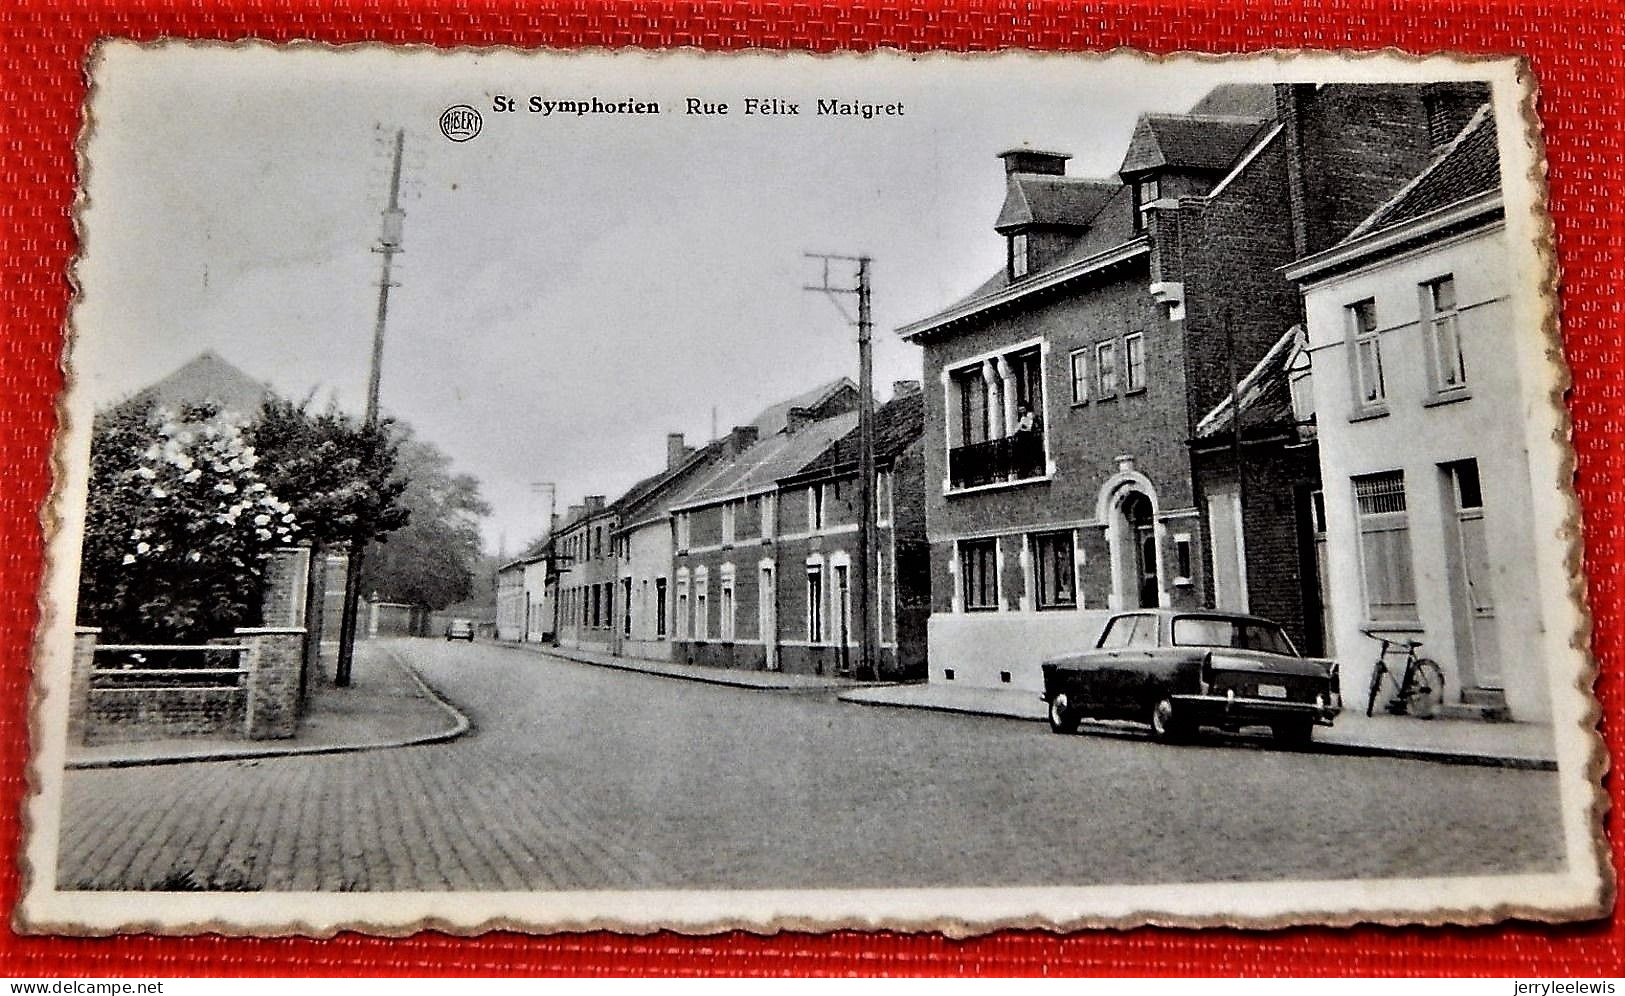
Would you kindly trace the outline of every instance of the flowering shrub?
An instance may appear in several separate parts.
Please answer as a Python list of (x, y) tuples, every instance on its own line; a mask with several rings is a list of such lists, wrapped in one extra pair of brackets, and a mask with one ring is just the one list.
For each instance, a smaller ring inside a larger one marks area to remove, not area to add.
[(92, 444), (91, 484), (81, 582), (80, 621), (104, 628), (103, 641), (191, 642), (229, 633), (232, 628), (255, 621), (266, 552), (294, 541), (298, 527), (291, 505), (272, 492), (255, 469), (260, 460), (238, 420), (204, 404), (175, 411), (140, 409), (116, 412), (98, 421)]

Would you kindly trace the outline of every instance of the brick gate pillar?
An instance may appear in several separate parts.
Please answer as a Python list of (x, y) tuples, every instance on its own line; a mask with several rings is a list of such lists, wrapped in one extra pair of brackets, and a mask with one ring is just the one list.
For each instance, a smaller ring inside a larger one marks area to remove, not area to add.
[(84, 744), (89, 722), (89, 703), (92, 673), (95, 667), (94, 655), (101, 630), (95, 627), (75, 627), (69, 695), (68, 740), (69, 745)]
[(302, 627), (238, 628), (236, 635), (247, 648), (244, 652), (247, 689), (244, 733), (249, 740), (290, 738), (296, 733), (299, 716), (299, 688), (302, 648), (305, 631)]
[(310, 571), (311, 549), (309, 544), (278, 548), (269, 553), (262, 592), (261, 625), (268, 627), (304, 626), (308, 576)]

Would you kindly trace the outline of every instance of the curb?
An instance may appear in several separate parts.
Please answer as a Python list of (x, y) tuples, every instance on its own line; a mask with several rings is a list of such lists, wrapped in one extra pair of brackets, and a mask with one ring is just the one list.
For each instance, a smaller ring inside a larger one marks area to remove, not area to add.
[[(670, 679), (762, 691), (809, 693), (817, 693), (865, 688), (889, 687), (883, 684), (849, 683), (822, 685), (790, 684), (767, 684), (730, 677), (725, 670), (719, 669), (718, 675), (680, 673), (644, 667), (619, 660), (595, 660), (574, 656), (557, 648), (541, 649), (535, 645), (513, 644), (510, 648), (524, 650), (538, 655), (585, 665)], [(501, 647), (510, 645), (497, 643), (491, 645)]]
[[(1275, 748), (1283, 752), (1358, 757), (1378, 757), (1411, 760), (1451, 765), (1555, 772), (1559, 770), (1557, 760), (1537, 757), (1485, 754), (1466, 751), (1316, 740), (1304, 748)], [(892, 702), (842, 695), (837, 696), (840, 701), (855, 705), (884, 708), (915, 709), (963, 715), (973, 715), (1027, 722), (1042, 722), (1042, 717), (1030, 718), (973, 706), (959, 706), (942, 703), (914, 703)], [(1232, 738), (1213, 738), (1214, 743), (1243, 743), (1257, 747), (1253, 741), (1238, 741)], [(1096, 734), (1110, 734), (1115, 728), (1091, 728)]]
[(295, 756), (311, 756), (372, 751), (450, 742), (472, 730), (472, 721), (446, 698), (431, 686), (411, 667), (402, 662), (393, 651), (388, 651), (389, 660), (408, 674), (420, 691), (452, 720), (452, 728), (430, 734), (387, 741), (361, 743), (357, 742), (303, 746), (234, 748), (195, 754), (72, 760), (64, 764), (64, 770), (86, 770), (260, 759)]

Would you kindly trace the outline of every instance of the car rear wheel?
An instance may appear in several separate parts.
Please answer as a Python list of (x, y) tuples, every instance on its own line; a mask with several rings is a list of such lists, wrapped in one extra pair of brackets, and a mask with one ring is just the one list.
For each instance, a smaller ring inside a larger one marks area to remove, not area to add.
[(1058, 734), (1074, 734), (1079, 726), (1080, 716), (1072, 707), (1066, 693), (1056, 693), (1049, 702), (1048, 718), (1051, 731)]
[(1168, 743), (1176, 743), (1189, 739), (1193, 729), (1187, 719), (1179, 714), (1171, 700), (1166, 698), (1159, 701), (1151, 710), (1150, 721), (1153, 733), (1158, 740)]

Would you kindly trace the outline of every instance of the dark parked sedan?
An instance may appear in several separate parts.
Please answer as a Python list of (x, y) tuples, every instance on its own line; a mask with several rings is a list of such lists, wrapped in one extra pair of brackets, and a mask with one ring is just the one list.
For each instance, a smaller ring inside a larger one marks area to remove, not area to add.
[(1336, 662), (1301, 657), (1279, 625), (1257, 617), (1214, 611), (1145, 610), (1112, 616), (1094, 650), (1053, 658), (1042, 665), (1050, 726), (1056, 733), (1073, 733), (1083, 718), (1136, 720), (1149, 723), (1160, 740), (1187, 739), (1201, 724), (1232, 731), (1255, 725), (1268, 726), (1282, 742), (1309, 742), (1316, 724), (1330, 726), (1341, 707)]

